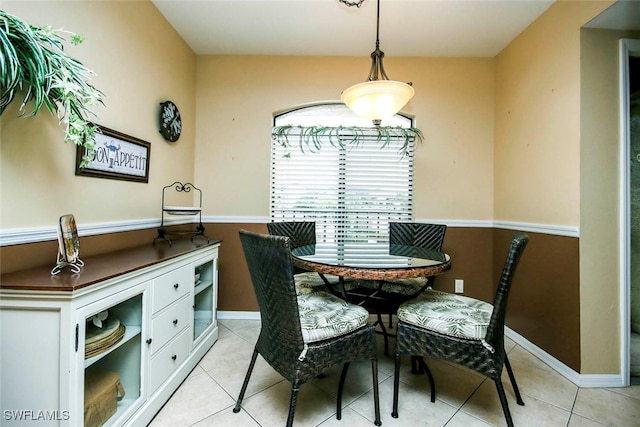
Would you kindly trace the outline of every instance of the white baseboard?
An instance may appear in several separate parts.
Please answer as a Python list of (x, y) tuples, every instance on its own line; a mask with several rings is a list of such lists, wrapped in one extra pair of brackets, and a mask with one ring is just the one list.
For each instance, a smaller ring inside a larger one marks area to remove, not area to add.
[(217, 319), (224, 320), (261, 320), (260, 312), (246, 311), (217, 311)]
[(509, 328), (505, 326), (505, 335), (516, 343), (535, 356), (565, 378), (579, 387), (586, 388), (625, 387), (625, 381), (620, 374), (582, 374), (578, 373), (529, 341), (525, 338)]

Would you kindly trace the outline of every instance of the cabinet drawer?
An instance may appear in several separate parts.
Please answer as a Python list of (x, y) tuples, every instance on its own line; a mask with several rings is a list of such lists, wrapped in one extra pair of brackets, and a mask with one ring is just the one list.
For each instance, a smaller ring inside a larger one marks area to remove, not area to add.
[(193, 284), (193, 272), (188, 265), (158, 277), (154, 279), (153, 290), (153, 296), (152, 311), (155, 313), (188, 293), (190, 288)]
[(151, 333), (150, 337), (152, 340), (149, 348), (152, 354), (159, 349), (170, 340), (179, 332), (189, 325), (191, 309), (190, 298), (184, 298), (175, 304), (169, 307), (163, 312), (152, 320), (151, 325)]
[(191, 338), (188, 329), (184, 329), (175, 340), (171, 342), (154, 356), (152, 357), (150, 365), (150, 393), (153, 393), (171, 374), (177, 368), (185, 361), (189, 354), (189, 350)]

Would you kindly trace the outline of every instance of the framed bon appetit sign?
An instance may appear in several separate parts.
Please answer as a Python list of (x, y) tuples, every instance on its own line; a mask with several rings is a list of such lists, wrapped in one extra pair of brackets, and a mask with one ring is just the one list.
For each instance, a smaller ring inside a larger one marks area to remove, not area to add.
[(85, 151), (84, 147), (78, 146), (76, 157), (76, 175), (148, 183), (150, 159), (150, 143), (142, 140), (102, 126), (96, 125), (98, 129), (95, 135), (96, 146), (94, 156), (88, 164), (81, 168), (81, 164)]

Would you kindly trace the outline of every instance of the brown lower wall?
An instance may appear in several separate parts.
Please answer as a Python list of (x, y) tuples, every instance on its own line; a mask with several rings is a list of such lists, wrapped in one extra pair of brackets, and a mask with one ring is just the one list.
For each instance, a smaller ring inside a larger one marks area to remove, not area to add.
[[(53, 268), (56, 264), (58, 249), (57, 239), (41, 242), (0, 247), (0, 273), (4, 274), (37, 266), (49, 265)], [(80, 258), (101, 254), (146, 244), (153, 245), (153, 240), (157, 235), (157, 229), (143, 229), (139, 230), (80, 237)]]
[[(533, 233), (527, 233), (530, 239), (515, 274), (508, 305), (506, 320), (507, 326), (574, 370), (580, 372), (581, 363), (580, 354), (580, 311), (579, 238)], [(509, 247), (512, 230), (494, 229), (494, 283), (497, 284)]]
[[(574, 370), (580, 372), (579, 262), (579, 239), (528, 232), (530, 239), (515, 276), (507, 313), (507, 326)], [(435, 288), (453, 293), (455, 279), (464, 279), (465, 295), (491, 302), (510, 242), (511, 230), (486, 228), (448, 227), (442, 249), (452, 257), (452, 269), (436, 279)], [(259, 311), (238, 236), (239, 229), (267, 233), (266, 224), (248, 223), (205, 223), (205, 234), (211, 238), (222, 240), (219, 256), (219, 296), (218, 309), (222, 311)], [(0, 254), (1, 272), (6, 273), (41, 265), (54, 265), (57, 251), (57, 241), (44, 242), (3, 247)], [(145, 244), (151, 245), (156, 235), (156, 229), (144, 230), (80, 237), (80, 257), (88, 256)]]

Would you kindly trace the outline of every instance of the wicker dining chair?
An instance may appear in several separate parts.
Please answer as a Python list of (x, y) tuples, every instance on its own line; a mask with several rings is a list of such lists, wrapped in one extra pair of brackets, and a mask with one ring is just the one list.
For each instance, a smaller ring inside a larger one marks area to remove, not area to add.
[[(273, 222), (267, 223), (267, 228), (270, 235), (286, 236), (290, 238), (290, 245), (291, 249), (316, 243), (316, 225), (314, 221), (286, 221), (282, 222)], [(294, 276), (296, 284), (296, 293), (301, 294), (319, 291), (324, 291), (328, 290), (329, 281), (317, 273), (304, 270), (298, 267), (294, 266)]]
[[(418, 297), (402, 304), (397, 313), (399, 322), (397, 327), (393, 406), (392, 416), (398, 418), (398, 398), (401, 355), (416, 355), (446, 360), (471, 369), (494, 380), (508, 427), (513, 424), (501, 378), (503, 366), (506, 368), (519, 405), (524, 405), (510, 364), (504, 348), (504, 327), (507, 302), (515, 271), (529, 238), (526, 234), (517, 231), (513, 236), (498, 285), (493, 304), (464, 296), (432, 290), (427, 290)], [(435, 402), (435, 385), (432, 374), (423, 359), (419, 361), (428, 375), (431, 387), (431, 401)]]
[[(379, 325), (384, 339), (385, 356), (388, 354), (388, 338), (396, 335), (387, 332), (382, 316), (388, 315), (388, 327), (392, 329), (392, 318), (397, 312), (399, 306), (404, 302), (414, 298), (434, 284), (434, 277), (418, 277), (420, 278), (398, 279), (379, 281), (363, 281), (360, 286), (375, 290), (362, 300), (365, 307), (377, 317), (374, 326)], [(447, 226), (443, 224), (437, 224), (410, 222), (389, 222), (389, 245), (396, 245), (411, 246), (441, 251)], [(414, 359), (412, 363), (413, 367), (412, 371), (417, 373), (418, 369)]]
[(293, 422), (298, 392), (303, 383), (321, 374), (327, 369), (338, 364), (343, 365), (337, 392), (337, 420), (341, 419), (342, 394), (350, 362), (357, 360), (370, 360), (372, 368), (375, 425), (380, 425), (379, 398), (375, 330), (368, 322), (369, 314), (366, 309), (351, 304), (329, 293), (320, 291), (302, 295), (296, 295), (290, 244), (291, 240), (287, 237), (266, 235), (240, 230), (240, 237), (251, 279), (259, 306), (261, 318), (261, 328), (240, 393), (233, 411), (238, 413), (258, 354), (275, 370), (292, 384), (287, 426), (291, 426)]
[[(283, 222), (271, 222), (267, 224), (269, 235), (289, 236), (291, 240), (290, 244), (292, 249), (303, 246), (316, 244), (316, 223), (313, 221), (285, 221)], [(303, 294), (318, 291), (328, 291), (337, 295), (340, 294), (339, 284), (340, 278), (336, 276), (309, 271), (304, 270), (298, 267), (294, 266), (294, 276), (296, 284), (296, 293)], [(354, 280), (347, 278), (343, 278), (343, 286), (347, 289), (354, 287)]]

